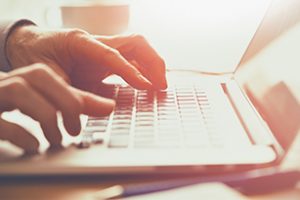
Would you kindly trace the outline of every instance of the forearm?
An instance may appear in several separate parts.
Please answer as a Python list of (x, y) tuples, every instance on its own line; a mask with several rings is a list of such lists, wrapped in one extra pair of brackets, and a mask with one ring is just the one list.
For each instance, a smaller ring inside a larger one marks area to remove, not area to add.
[(23, 20), (13, 21), (1, 21), (0, 24), (0, 71), (4, 71), (6, 72), (11, 70), (10, 64), (8, 59), (7, 58), (7, 54), (6, 50), (7, 46), (7, 41), (10, 35), (15, 28), (19, 26), (30, 24), (34, 24), (34, 23), (28, 20), (21, 19)]

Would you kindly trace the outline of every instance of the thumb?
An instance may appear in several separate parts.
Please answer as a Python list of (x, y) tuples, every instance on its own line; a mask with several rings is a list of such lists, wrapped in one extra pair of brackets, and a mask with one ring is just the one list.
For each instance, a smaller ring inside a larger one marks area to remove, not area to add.
[(89, 92), (83, 91), (72, 87), (72, 90), (78, 94), (82, 99), (83, 101), (83, 105), (82, 114), (86, 114), (86, 115), (98, 117), (99, 116), (106, 116), (110, 114), (113, 110), (115, 106), (115, 104), (114, 100), (113, 100), (99, 96), (96, 95)]

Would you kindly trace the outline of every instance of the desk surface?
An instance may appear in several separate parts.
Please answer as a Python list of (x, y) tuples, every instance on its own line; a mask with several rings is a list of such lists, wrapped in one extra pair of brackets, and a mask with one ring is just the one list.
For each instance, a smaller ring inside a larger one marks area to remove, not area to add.
[[(58, 183), (52, 184), (29, 184), (15, 184), (12, 186), (1, 186), (1, 199), (32, 199), (30, 200), (37, 199), (45, 199), (68, 200), (78, 200), (91, 199), (88, 195), (92, 194), (102, 188), (106, 187), (111, 184), (87, 184), (89, 183), (83, 184), (62, 184)], [(258, 196), (248, 197), (249, 200), (299, 200), (300, 194), (300, 189), (296, 190), (289, 190), (276, 193)]]
[[(21, 180), (17, 181), (1, 182), (0, 185), (0, 199), (54, 199), (59, 200), (61, 199), (66, 200), (68, 199), (73, 200), (94, 199), (90, 196), (101, 189), (108, 187), (115, 184), (125, 183), (132, 182), (125, 179), (117, 181), (115, 180), (110, 180), (86, 181), (88, 180), (80, 181), (71, 181), (66, 180), (60, 181), (48, 180), (30, 181), (32, 182)], [(269, 194), (248, 197), (245, 199), (254, 200), (299, 200), (300, 194), (300, 188), (296, 189), (292, 189)]]

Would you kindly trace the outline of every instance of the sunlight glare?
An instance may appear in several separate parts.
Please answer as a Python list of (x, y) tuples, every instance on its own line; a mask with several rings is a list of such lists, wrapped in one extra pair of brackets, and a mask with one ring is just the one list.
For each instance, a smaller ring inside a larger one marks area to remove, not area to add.
[(231, 71), (235, 68), (257, 28), (266, 10), (269, 0), (226, 0), (188, 0), (184, 1), (178, 0), (134, 0), (131, 5), (131, 16), (130, 31), (140, 33), (146, 36), (153, 45), (166, 60), (169, 66), (176, 67), (200, 68), (207, 71), (217, 71), (223, 67), (222, 71)]

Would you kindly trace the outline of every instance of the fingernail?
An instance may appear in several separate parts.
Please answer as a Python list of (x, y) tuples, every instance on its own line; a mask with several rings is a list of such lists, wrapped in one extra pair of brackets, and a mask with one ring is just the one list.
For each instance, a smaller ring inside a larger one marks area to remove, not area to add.
[(162, 90), (167, 89), (168, 85), (166, 79), (164, 79), (161, 84), (161, 89), (164, 89)]
[(81, 124), (80, 119), (76, 119), (72, 126), (71, 125), (71, 130), (70, 131), (73, 136), (77, 136), (81, 131)]
[(39, 143), (37, 139), (33, 138), (31, 142), (29, 142), (29, 144), (25, 150), (24, 148), (24, 154), (27, 155), (34, 155), (38, 153), (39, 153)]
[(54, 153), (62, 150), (63, 149), (65, 148), (60, 144), (51, 144), (47, 150), (47, 153)]
[(153, 89), (158, 90), (163, 90), (167, 89), (168, 85), (167, 87), (167, 82), (165, 81), (161, 81), (156, 84), (153, 84)]
[(39, 153), (38, 149), (28, 149), (24, 151), (24, 156), (30, 156), (37, 155)]

